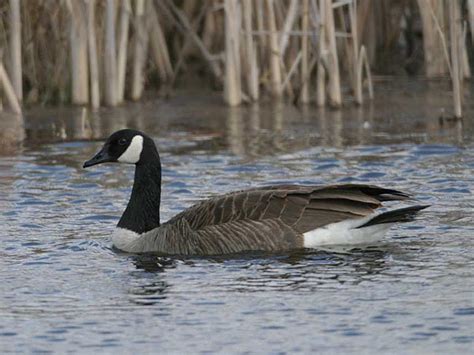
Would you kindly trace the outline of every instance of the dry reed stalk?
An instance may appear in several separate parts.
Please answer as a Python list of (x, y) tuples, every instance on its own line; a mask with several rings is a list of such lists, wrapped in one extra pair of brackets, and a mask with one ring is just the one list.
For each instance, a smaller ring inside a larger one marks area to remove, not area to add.
[(353, 73), (352, 77), (353, 85), (354, 97), (356, 104), (360, 105), (363, 103), (362, 76), (363, 61), (361, 59), (361, 49), (359, 49), (359, 34), (357, 18), (357, 3), (352, 3), (347, 6), (349, 6), (349, 17), (351, 30), (352, 48), (352, 54), (353, 58), (352, 63), (353, 68), (351, 68)]
[[(192, 24), (193, 32), (197, 32), (200, 24), (203, 18), (205, 18), (204, 31), (202, 37), (202, 41), (203, 45), (207, 48), (211, 47), (215, 37), (214, 31), (216, 31), (216, 27), (206, 27), (210, 24), (215, 25), (214, 17), (212, 14), (212, 8), (204, 6), (201, 9), (201, 13), (195, 18)], [(182, 67), (185, 67), (185, 57), (187, 52), (187, 47), (194, 43), (189, 32), (187, 32), (182, 43), (180, 48), (177, 52), (175, 62), (175, 66), (170, 84), (173, 86), (178, 74)], [(208, 33), (207, 31), (211, 31), (213, 33)], [(178, 46), (177, 42), (174, 43)], [(208, 20), (211, 18), (213, 20)]]
[(425, 71), (428, 78), (443, 76), (447, 73), (447, 66), (444, 57), (444, 52), (442, 38), (444, 35), (443, 31), (445, 14), (444, 13), (444, 2), (437, 0), (417, 0), (422, 21), (423, 31), (424, 58), (425, 62)]
[(283, 26), (279, 45), (281, 58), (285, 57), (285, 53), (289, 42), (289, 34), (294, 25), (297, 16), (298, 10), (299, 0), (291, 0), (287, 10), (286, 15), (285, 21)]
[[(338, 31), (338, 35), (342, 40), (342, 45), (338, 46), (340, 50), (343, 46), (344, 54), (341, 56), (346, 60), (344, 62), (341, 58), (341, 66), (345, 66), (348, 76), (347, 80), (351, 86), (354, 98), (356, 89), (355, 86), (356, 83), (355, 78), (358, 51), (354, 49), (359, 47), (358, 46), (354, 47), (354, 42), (359, 42), (358, 31), (352, 23), (357, 23), (357, 19), (351, 18), (352, 14), (351, 4), (348, 4), (348, 10), (346, 15), (343, 5), (339, 6), (335, 9), (337, 16), (337, 21), (342, 28)], [(346, 21), (347, 17), (349, 21), (349, 26)], [(356, 34), (352, 33), (356, 30)]]
[[(194, 22), (193, 20), (203, 7), (207, 7), (208, 4), (202, 4), (208, 1), (196, 0), (185, 0), (179, 5), (184, 16), (189, 19), (190, 23)], [(191, 57), (196, 54), (198, 49), (192, 44), (185, 47), (187, 48), (183, 48), (185, 52), (184, 53), (184, 57)], [(224, 7), (223, 1), (220, 2), (223, 9), (223, 5)], [(197, 30), (198, 34), (201, 32)], [(176, 0), (173, 1), (176, 2)], [(225, 16), (220, 16), (223, 17)]]
[[(22, 70), (24, 74), (25, 80), (29, 80), (31, 87), (31, 91), (36, 91), (38, 86), (37, 77), (35, 58), (35, 54), (34, 50), (35, 48), (33, 40), (31, 40), (33, 37), (33, 31), (30, 10), (29, 12), (25, 6), (23, 13), (22, 30), (24, 38), (29, 38), (31, 41), (31, 45), (23, 50), (23, 66)], [(3, 27), (0, 31), (0, 33), (5, 30)]]
[(286, 65), (282, 57), (280, 60), (281, 74), (282, 78), (281, 91), (282, 92), (286, 90), (286, 95), (293, 101), (295, 96), (294, 93), (293, 86), (291, 82), (291, 79), (296, 71), (296, 70), (301, 59), (301, 55), (297, 55), (294, 59), (290, 66), (290, 72), (292, 68), (294, 72), (290, 73), (286, 68)]
[(467, 8), (468, 12), (470, 29), (472, 42), (474, 42), (474, 0), (467, 0)]
[(336, 36), (332, 4), (332, 0), (321, 0), (321, 2), (325, 2), (325, 7), (324, 5), (325, 12), (321, 11), (321, 15), (326, 17), (326, 37), (328, 44), (328, 48), (329, 52), (328, 57), (328, 70), (329, 88), (328, 95), (331, 107), (340, 107), (342, 103), (340, 80), (339, 67), (338, 55), (336, 43)]
[(100, 105), (100, 99), (99, 76), (98, 63), (96, 42), (95, 25), (95, 0), (86, 0), (87, 8), (87, 21), (88, 43), (89, 62), (91, 95), (91, 104), (93, 108), (98, 108)]
[(164, 33), (164, 29), (163, 31), (164, 26), (159, 22), (159, 17), (154, 7), (154, 15), (156, 19), (156, 23), (160, 31), (157, 32), (157, 37), (159, 41), (159, 45), (161, 49), (161, 53), (165, 70), (167, 73), (168, 77), (173, 77), (174, 75), (174, 70), (171, 62), (171, 58), (169, 52), (168, 47)]
[(215, 57), (211, 54), (193, 28), (185, 14), (177, 7), (173, 1), (169, 0), (155, 2), (164, 12), (169, 14), (170, 19), (174, 20), (176, 24), (178, 29), (185, 35), (189, 33), (193, 41), (196, 45), (203, 58), (210, 68), (215, 78), (222, 82), (223, 81), (222, 72), (221, 68)]
[(88, 61), (88, 46), (87, 25), (85, 15), (85, 10), (82, 2), (69, 0), (67, 3), (70, 14), (70, 37), (72, 86), (71, 100), (73, 104), (87, 104), (89, 99), (88, 80), (89, 76)]
[(0, 61), (0, 87), (3, 87), (3, 90), (8, 103), (14, 113), (21, 114), (22, 110), (18, 99), (15, 92), (12, 84), (4, 67), (3, 62)]
[[(359, 68), (361, 80), (362, 80), (362, 72), (364, 68), (366, 73), (368, 86), (369, 99), (371, 99), (372, 100), (374, 96), (373, 83), (372, 79), (370, 66), (369, 61), (365, 47), (365, 46), (362, 45), (360, 50), (359, 59)], [(361, 85), (362, 87), (362, 82)]]
[(20, 4), (20, 0), (10, 0), (10, 40), (11, 62), (11, 70), (12, 82), (16, 96), (20, 102), (23, 98), (22, 77), (22, 63), (21, 30)]
[(124, 99), (125, 93), (125, 83), (126, 71), (127, 55), (129, 32), (129, 26), (131, 9), (131, 5), (130, 0), (122, 0), (120, 8), (120, 19), (118, 33), (118, 43), (117, 66), (117, 103), (122, 103)]
[(280, 22), (281, 28), (281, 32), (279, 39), (280, 60), (283, 80), (282, 91), (286, 90), (286, 94), (293, 101), (295, 96), (294, 91), (294, 80), (291, 80), (294, 76), (292, 71), (293, 67), (299, 73), (299, 64), (302, 58), (299, 37), (303, 34), (299, 33), (298, 35), (295, 34), (302, 31), (294, 30), (295, 22), (297, 22), (301, 12), (300, 1), (299, 1), (283, 2), (279, 2), (280, 6), (281, 16)]
[(243, 0), (243, 14), (245, 30), (245, 43), (246, 55), (247, 59), (246, 62), (247, 66), (246, 70), (247, 82), (250, 97), (253, 101), (257, 101), (259, 98), (259, 76), (255, 45), (252, 34), (252, 12), (253, 8), (252, 5), (251, 0)]
[(377, 47), (380, 41), (380, 35), (376, 25), (377, 21), (381, 22), (383, 19), (377, 11), (378, 7), (381, 3), (380, 1), (364, 0), (359, 0), (358, 5), (358, 15), (357, 13), (359, 28), (359, 36), (360, 42), (364, 44), (366, 48), (368, 58), (370, 63), (375, 63)]
[(267, 56), (266, 50), (268, 45), (267, 40), (267, 36), (263, 33), (265, 32), (264, 15), (264, 5), (265, 5), (263, 1), (255, 1), (255, 10), (257, 21), (258, 42), (257, 49), (259, 49), (259, 53), (260, 63), (264, 63)]
[(169, 80), (161, 52), (161, 39), (158, 33), (162, 33), (154, 7), (153, 2), (147, 2), (148, 7), (147, 12), (149, 16), (150, 24), (148, 31), (149, 31), (150, 43), (150, 47), (153, 58), (157, 72), (161, 82), (166, 82)]
[(451, 57), (451, 63), (452, 73), (451, 77), (452, 81), (453, 89), (454, 116), (458, 118), (462, 117), (462, 108), (461, 87), (462, 65), (460, 51), (460, 40), (462, 31), (459, 2), (456, 0), (451, 0), (449, 3), (449, 21)]
[(117, 95), (117, 80), (116, 73), (117, 69), (116, 58), (116, 33), (115, 29), (116, 7), (115, 0), (107, 0), (105, 9), (106, 13), (105, 34), (105, 43), (104, 68), (105, 77), (104, 79), (105, 101), (106, 105), (116, 106), (118, 102)]
[(137, 100), (141, 98), (144, 88), (144, 70), (149, 39), (148, 36), (147, 26), (145, 12), (145, 2), (150, 0), (137, 0), (136, 4), (134, 20), (135, 28), (135, 41), (132, 74), (131, 100)]
[(269, 49), (271, 81), (271, 92), (274, 97), (280, 97), (282, 94), (281, 80), (280, 56), (280, 52), (279, 47), (275, 13), (273, 0), (266, 0), (267, 10), (268, 11), (267, 15), (268, 27), (270, 32), (269, 37)]
[(462, 78), (467, 79), (471, 78), (471, 71), (469, 63), (469, 58), (467, 52), (466, 44), (467, 36), (467, 25), (463, 23), (462, 33), (460, 41), (461, 48), (460, 48), (462, 59), (461, 57), (462, 63)]
[(291, 84), (291, 79), (296, 72), (299, 65), (302, 59), (302, 51), (299, 51), (292, 64), (282, 84), (282, 90), (287, 89), (289, 98), (294, 98), (293, 89), (292, 91)]
[(301, 63), (301, 85), (300, 102), (304, 104), (309, 103), (309, 76), (308, 65), (309, 61), (308, 44), (308, 37), (305, 33), (308, 31), (308, 27), (309, 5), (308, 0), (302, 0), (302, 11), (301, 28), (303, 33), (301, 37), (301, 52), (302, 56)]
[(217, 30), (214, 11), (211, 11), (210, 8), (213, 8), (212, 7), (215, 0), (211, 2), (211, 5), (206, 11), (204, 22), (203, 34), (202, 35), (202, 40), (204, 44), (207, 48), (212, 48), (213, 43), (214, 43), (215, 34), (216, 28)]
[(225, 65), (224, 100), (231, 106), (235, 106), (240, 104), (242, 100), (241, 93), (240, 53), (240, 5), (237, 0), (224, 0), (225, 20)]
[[(24, 81), (29, 83), (29, 89), (24, 99), (27, 103), (48, 102), (70, 102), (72, 90), (71, 50), (64, 50), (70, 46), (70, 37), (69, 28), (71, 24), (70, 7), (67, 1), (62, 2), (62, 6), (58, 6), (56, 2), (46, 1), (39, 2), (23, 1), (22, 23), (24, 40), (23, 55), (23, 71)], [(85, 55), (87, 60), (87, 28), (85, 36)], [(85, 7), (82, 1), (85, 19)], [(88, 72), (84, 75), (87, 79)]]
[[(327, 54), (326, 45), (326, 26), (325, 22), (326, 18), (323, 14), (326, 12), (325, 8), (326, 4), (326, 0), (319, 0), (319, 23), (317, 24), (319, 28), (318, 54), (317, 67), (317, 74), (316, 101), (318, 106), (321, 107), (325, 106), (326, 102), (326, 71), (325, 66)], [(317, 7), (315, 1), (313, 0), (314, 13), (317, 11)]]
[[(448, 46), (446, 39), (446, 38), (448, 34), (447, 30), (445, 28), (444, 23), (442, 28), (442, 24), (439, 21), (433, 8), (431, 6), (429, 9), (431, 13), (432, 18), (435, 25), (435, 28), (439, 36), (441, 42), (445, 60), (446, 65), (447, 65), (450, 76), (452, 75), (452, 71)], [(448, 26), (449, 24), (449, 19), (448, 21)]]
[(150, 18), (150, 41), (152, 52), (154, 56), (155, 62), (160, 78), (162, 82), (166, 82), (170, 80), (173, 76), (173, 71), (169, 54), (165, 39), (154, 4), (149, 0), (148, 5), (149, 8), (148, 11)]

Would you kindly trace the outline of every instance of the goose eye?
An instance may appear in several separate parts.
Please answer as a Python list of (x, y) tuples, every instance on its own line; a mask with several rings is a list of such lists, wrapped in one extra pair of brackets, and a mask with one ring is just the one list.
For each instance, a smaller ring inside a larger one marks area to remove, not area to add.
[(123, 146), (123, 145), (127, 144), (127, 140), (124, 138), (122, 138), (118, 140), (118, 144)]

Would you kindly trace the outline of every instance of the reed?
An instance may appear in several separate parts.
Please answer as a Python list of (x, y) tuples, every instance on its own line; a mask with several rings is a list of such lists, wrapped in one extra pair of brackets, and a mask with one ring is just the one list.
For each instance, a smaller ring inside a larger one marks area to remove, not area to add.
[(199, 35), (194, 30), (189, 20), (184, 12), (178, 8), (172, 0), (165, 0), (163, 1), (157, 1), (156, 4), (168, 15), (167, 17), (175, 24), (177, 29), (184, 35), (188, 34), (198, 49), (204, 61), (209, 67), (212, 73), (216, 79), (222, 82), (223, 80), (222, 71), (221, 67), (205, 45)]
[(13, 86), (9, 78), (2, 61), (0, 59), (0, 87), (2, 88), (6, 98), (13, 112), (19, 114), (22, 112), (21, 107)]
[[(211, 48), (214, 41), (214, 37), (216, 37), (211, 34), (215, 31), (215, 17), (209, 6), (203, 6), (201, 12), (200, 16), (194, 19), (193, 23), (191, 25), (193, 29), (193, 32), (196, 31), (199, 24), (202, 19), (202, 16), (205, 16), (204, 30), (202, 37), (202, 44), (204, 48)], [(173, 85), (175, 81), (180, 70), (186, 67), (185, 60), (187, 56), (189, 46), (192, 46), (194, 42), (189, 32), (188, 32), (181, 43), (174, 42), (177, 47), (180, 47), (177, 53), (176, 57), (175, 64), (171, 81), (171, 85)]]
[(276, 21), (274, 7), (274, 0), (266, 0), (267, 12), (267, 18), (269, 34), (269, 50), (270, 64), (271, 80), (270, 89), (273, 96), (279, 98), (282, 94), (281, 80), (280, 57), (280, 52), (278, 39), (276, 25)]
[[(326, 48), (326, 17), (321, 14), (326, 14), (325, 8), (326, 4), (325, 0), (319, 0), (319, 16), (318, 31), (319, 35), (318, 50), (317, 78), (316, 95), (317, 105), (321, 107), (325, 106), (326, 102), (326, 70), (328, 59), (327, 61), (328, 52)], [(317, 11), (317, 6), (315, 1), (313, 1), (313, 6), (315, 14)]]
[(246, 65), (246, 79), (249, 93), (250, 97), (253, 101), (257, 101), (259, 98), (259, 70), (257, 62), (257, 53), (256, 53), (254, 40), (252, 34), (252, 17), (253, 9), (251, 0), (243, 0), (243, 6), (245, 33), (245, 43)]
[(21, 35), (20, 3), (20, 0), (10, 0), (10, 43), (11, 63), (15, 63), (12, 66), (12, 84), (18, 101), (21, 101), (23, 97), (22, 78), (22, 58)]
[(91, 104), (92, 108), (96, 108), (100, 107), (100, 94), (99, 77), (99, 73), (97, 51), (97, 45), (95, 29), (95, 9), (96, 5), (95, 0), (86, 0), (87, 6), (87, 30), (88, 50), (89, 58), (90, 80)]
[[(371, 70), (381, 72), (385, 67), (385, 60), (395, 52), (400, 57), (398, 70), (403, 70), (404, 61), (412, 60), (411, 47), (417, 47), (414, 22), (421, 21), (423, 34), (421, 63), (426, 77), (450, 77), (453, 85), (453, 106), (456, 117), (462, 114), (463, 81), (471, 77), (470, 56), (466, 43), (474, 42), (474, 0), (423, 0), (411, 1), (345, 0), (211, 0), (207, 1), (139, 0), (66, 0), (59, 2), (48, 0), (28, 1), (11, 0), (0, 3), (0, 49), (6, 49), (1, 97), (11, 107), (40, 103), (72, 103), (97, 108), (101, 105), (117, 106), (127, 97), (133, 100), (141, 99), (145, 90), (173, 86), (178, 76), (186, 76), (190, 71), (209, 76), (212, 87), (223, 91), (224, 102), (233, 105), (270, 98), (294, 100), (305, 104), (314, 103), (319, 106), (341, 107), (344, 101), (360, 105), (374, 96)], [(6, 83), (10, 83), (15, 99), (11, 95)], [(402, 48), (402, 36), (407, 44)]]
[(173, 78), (174, 74), (169, 53), (167, 46), (166, 41), (154, 4), (150, 1), (147, 1), (150, 24), (150, 42), (153, 55), (155, 62), (156, 68), (162, 83), (169, 82)]
[(422, 21), (423, 31), (424, 59), (426, 76), (430, 78), (438, 77), (446, 75), (447, 71), (447, 63), (445, 59), (445, 50), (443, 42), (446, 35), (445, 24), (445, 10), (443, 1), (435, 0), (418, 0), (418, 4)]
[(307, 34), (309, 26), (309, 4), (308, 0), (303, 0), (302, 6), (302, 10), (301, 29), (303, 34), (301, 37), (301, 52), (302, 56), (301, 63), (301, 85), (300, 102), (304, 104), (308, 103), (310, 98), (309, 93), (309, 43)]
[(459, 118), (462, 117), (462, 99), (461, 95), (462, 75), (462, 67), (461, 56), (462, 44), (461, 46), (462, 36), (460, 10), (458, 1), (449, 1), (449, 19), (450, 24), (449, 28), (451, 47), (450, 45), (451, 63), (451, 69), (452, 67), (451, 77), (453, 89), (454, 109), (454, 116)]
[[(372, 83), (370, 66), (365, 46), (360, 44), (360, 27), (358, 23), (358, 18), (360, 17), (360, 13), (357, 8), (357, 1), (347, 4), (348, 8), (350, 28), (349, 37), (352, 42), (346, 41), (346, 48), (349, 71), (355, 103), (359, 105), (363, 104), (363, 74), (365, 69), (368, 85), (369, 98), (373, 99), (373, 83)], [(345, 19), (343, 11), (339, 11), (341, 22), (345, 23)]]
[(114, 106), (118, 103), (117, 80), (116, 44), (116, 4), (115, 0), (107, 0), (106, 4), (105, 27), (105, 49), (103, 66), (105, 75), (104, 81), (105, 98), (105, 102), (107, 105)]
[(474, 0), (467, 0), (467, 5), (470, 30), (472, 43), (474, 43)]
[(328, 69), (329, 85), (328, 94), (331, 106), (336, 107), (340, 107), (342, 103), (342, 99), (340, 81), (338, 54), (336, 43), (336, 38), (334, 18), (334, 13), (331, 0), (321, 0), (321, 3), (325, 1), (325, 7), (324, 5), (325, 12), (321, 14), (326, 18), (325, 25), (326, 23), (326, 35), (327, 45), (329, 53), (328, 58)]
[(467, 79), (471, 78), (471, 68), (470, 68), (468, 52), (466, 43), (467, 39), (467, 27), (468, 27), (466, 23), (463, 23), (462, 28), (462, 32), (460, 40), (461, 49), (462, 60), (461, 58), (462, 64), (462, 75), (463, 79)]
[(131, 8), (131, 4), (130, 0), (122, 0), (120, 4), (120, 17), (118, 39), (117, 69), (117, 103), (122, 103), (124, 99), (125, 91), (126, 63), (127, 56), (129, 33), (129, 27)]
[(132, 72), (132, 78), (131, 99), (136, 100), (140, 99), (144, 88), (144, 68), (148, 45), (147, 20), (145, 13), (145, 0), (137, 0), (135, 9), (134, 18), (135, 35), (134, 40), (133, 65)]
[(240, 104), (242, 100), (241, 93), (240, 53), (240, 36), (239, 32), (240, 28), (240, 7), (237, 0), (225, 0), (224, 4), (225, 14), (225, 29), (226, 33), (225, 50), (225, 76), (224, 99), (231, 106), (235, 106)]
[(300, 0), (291, 0), (286, 12), (286, 16), (285, 20), (280, 37), (279, 46), (280, 50), (280, 54), (283, 58), (285, 55), (289, 40), (289, 36), (292, 29), (296, 20), (296, 16), (299, 9), (298, 4)]
[(67, 5), (69, 10), (70, 20), (70, 50), (72, 82), (71, 95), (72, 96), (71, 100), (73, 104), (83, 105), (89, 103), (88, 64), (89, 64), (87, 51), (88, 47), (87, 42), (87, 25), (85, 15), (84, 3), (81, 1), (74, 1), (68, 0)]

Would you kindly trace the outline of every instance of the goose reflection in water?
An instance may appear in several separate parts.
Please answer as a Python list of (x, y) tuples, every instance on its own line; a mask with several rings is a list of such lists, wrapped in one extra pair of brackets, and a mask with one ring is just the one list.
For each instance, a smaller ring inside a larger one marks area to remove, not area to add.
[(386, 259), (386, 252), (374, 249), (372, 250), (354, 250), (349, 253), (338, 253), (322, 251), (306, 251), (267, 257), (251, 260), (247, 259), (233, 260), (222, 260), (225, 266), (235, 270), (241, 268), (242, 273), (237, 272), (233, 279), (226, 278), (220, 282), (225, 291), (256, 292), (267, 290), (292, 291), (303, 291), (317, 292), (318, 290), (334, 288), (338, 289), (343, 285), (355, 285), (367, 280), (389, 269)]
[(133, 285), (128, 292), (132, 295), (132, 302), (142, 305), (152, 305), (164, 300), (173, 288), (166, 280), (168, 271), (176, 268), (178, 264), (183, 278), (189, 277), (196, 285), (196, 289), (202, 287), (192, 271), (206, 269), (214, 274), (213, 285), (206, 285), (222, 292), (259, 292), (267, 290), (278, 291), (290, 291), (315, 292), (319, 290), (334, 289), (356, 285), (362, 282), (369, 282), (384, 273), (389, 274), (391, 266), (388, 257), (393, 251), (394, 247), (390, 246), (391, 250), (384, 250), (383, 246), (360, 249), (341, 249), (337, 251), (300, 251), (289, 253), (273, 254), (260, 252), (208, 257), (192, 257), (188, 258), (178, 257), (171, 258), (150, 254), (131, 256), (137, 270), (133, 274), (134, 278)]
[(169, 290), (170, 285), (165, 279), (165, 273), (167, 269), (175, 268), (177, 263), (176, 259), (166, 257), (162, 257), (150, 254), (129, 256), (137, 270), (131, 272), (131, 286), (128, 290), (131, 302), (137, 305), (146, 306), (152, 306), (162, 301), (167, 298), (167, 293)]

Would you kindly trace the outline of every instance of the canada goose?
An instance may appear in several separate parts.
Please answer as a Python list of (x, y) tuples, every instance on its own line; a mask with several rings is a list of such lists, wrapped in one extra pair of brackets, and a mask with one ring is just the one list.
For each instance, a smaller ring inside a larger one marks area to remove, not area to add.
[(382, 206), (382, 202), (409, 199), (408, 195), (400, 191), (368, 185), (353, 184), (321, 186), (284, 185), (261, 187), (229, 193), (211, 198), (189, 208), (164, 223), (160, 224), (161, 164), (159, 155), (153, 140), (142, 132), (129, 129), (124, 129), (114, 133), (108, 138), (103, 147), (93, 158), (84, 163), (83, 168), (106, 162), (135, 164), (135, 176), (131, 197), (112, 237), (114, 246), (123, 251), (136, 253), (149, 252), (186, 255), (212, 255), (251, 251), (282, 251), (300, 248), (312, 248), (324, 245), (357, 244), (377, 242), (394, 222), (412, 222), (417, 212), (429, 206), (413, 206), (375, 214), (376, 209)]

